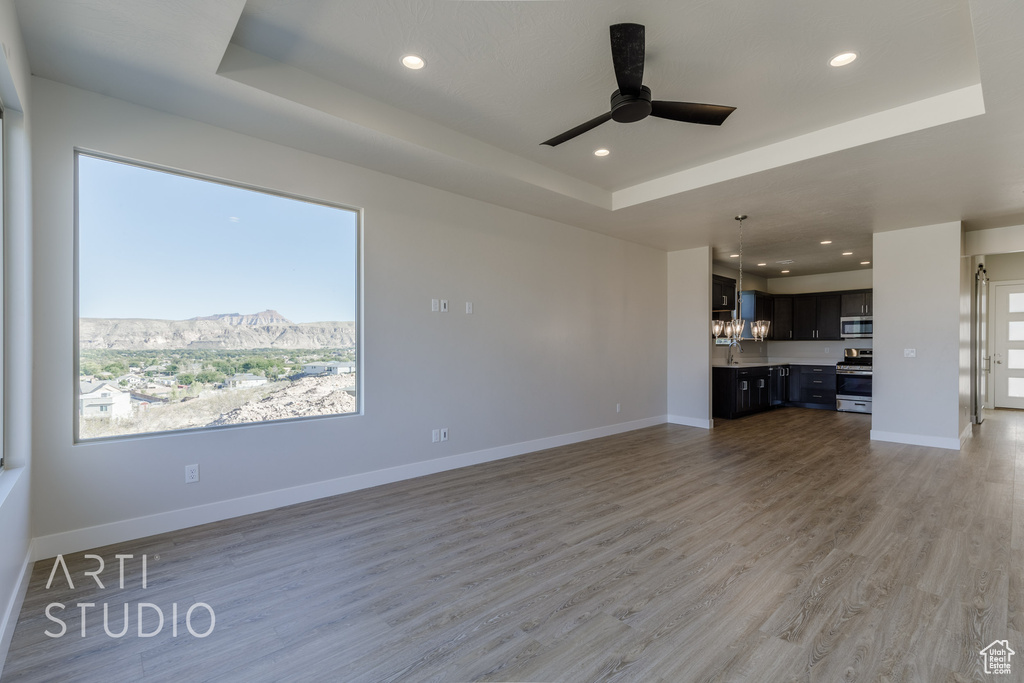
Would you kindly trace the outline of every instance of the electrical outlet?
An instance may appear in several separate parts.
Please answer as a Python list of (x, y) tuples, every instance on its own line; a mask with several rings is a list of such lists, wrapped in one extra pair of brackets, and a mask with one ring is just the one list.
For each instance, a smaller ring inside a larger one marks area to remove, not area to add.
[(911, 358), (917, 357), (916, 356), (916, 349), (912, 348), (905, 348), (904, 351), (904, 357)]
[(185, 483), (195, 483), (199, 481), (199, 464), (194, 464), (190, 465), (185, 465)]
[(616, 412), (619, 413), (621, 412), (621, 404), (617, 403), (616, 406)]
[(444, 442), (448, 440), (449, 435), (449, 431), (447, 427), (440, 429), (440, 441)]
[(439, 310), (439, 300), (437, 299), (432, 299), (431, 302), (431, 308), (432, 312), (438, 312)]
[(472, 314), (473, 312), (473, 306), (472, 302), (466, 302), (466, 314)]
[(438, 443), (440, 440), (440, 430), (438, 429), (433, 429), (432, 432), (432, 443)]

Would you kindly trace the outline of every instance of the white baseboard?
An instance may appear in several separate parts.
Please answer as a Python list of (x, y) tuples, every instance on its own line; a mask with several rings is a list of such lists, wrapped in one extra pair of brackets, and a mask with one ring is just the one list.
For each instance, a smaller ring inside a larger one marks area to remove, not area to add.
[(972, 423), (968, 423), (967, 425), (961, 433), (959, 439), (960, 443), (960, 447), (962, 450), (967, 440), (973, 435), (972, 428)]
[(23, 563), (20, 580), (15, 587), (5, 611), (0, 622), (0, 676), (1, 676), (24, 600), (26, 596), (31, 576), (33, 564), (31, 546), (26, 553)]
[(712, 420), (708, 419), (703, 419), (672, 415), (667, 415), (667, 423), (695, 427), (705, 429), (712, 429)]
[(960, 450), (961, 442), (959, 438), (940, 437), (912, 434), (890, 432), (875, 430), (871, 430), (870, 435), (870, 440), (892, 442), (913, 445), (941, 448), (953, 450)]
[(587, 430), (497, 447), (317, 482), (233, 499), (39, 537), (33, 540), (31, 557), (34, 561), (118, 543), (290, 505), (426, 475), (631, 431), (665, 423), (666, 415), (610, 425)]

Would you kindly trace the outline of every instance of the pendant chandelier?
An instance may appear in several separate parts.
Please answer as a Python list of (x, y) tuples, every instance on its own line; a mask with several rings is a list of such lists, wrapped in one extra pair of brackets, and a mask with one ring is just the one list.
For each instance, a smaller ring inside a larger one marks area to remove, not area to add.
[[(712, 331), (716, 341), (721, 337), (725, 337), (732, 343), (737, 343), (742, 340), (746, 323), (741, 316), (741, 308), (743, 276), (743, 234), (742, 227), (743, 221), (747, 219), (747, 215), (741, 214), (734, 217), (739, 224), (739, 276), (735, 300), (735, 310), (732, 316), (732, 320), (727, 321), (719, 320), (712, 320)], [(762, 320), (750, 321), (750, 337), (755, 341), (764, 341), (768, 333), (770, 321)]]

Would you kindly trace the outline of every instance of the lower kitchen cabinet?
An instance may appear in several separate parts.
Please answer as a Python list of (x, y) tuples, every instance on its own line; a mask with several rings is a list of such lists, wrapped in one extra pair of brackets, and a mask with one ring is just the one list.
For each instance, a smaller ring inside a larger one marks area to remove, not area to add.
[(836, 369), (834, 365), (767, 365), (751, 367), (737, 366), (712, 368), (712, 417), (731, 419), (770, 409), (775, 406), (791, 406), (832, 410), (836, 410)]
[(712, 416), (731, 419), (745, 415), (766, 410), (771, 407), (771, 375), (769, 366), (757, 367), (714, 367), (712, 375)]
[(789, 404), (801, 407), (836, 410), (836, 369), (834, 365), (792, 365), (789, 380)]
[(790, 391), (789, 392), (791, 369), (789, 365), (774, 365), (770, 367), (770, 406), (777, 406), (788, 403)]

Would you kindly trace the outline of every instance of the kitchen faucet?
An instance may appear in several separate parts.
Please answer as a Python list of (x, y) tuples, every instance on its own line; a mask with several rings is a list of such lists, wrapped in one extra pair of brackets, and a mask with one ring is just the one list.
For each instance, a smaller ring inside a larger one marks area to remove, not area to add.
[[(731, 365), (734, 363), (733, 356), (733, 350), (734, 346), (739, 348), (740, 353), (743, 353), (742, 345), (738, 339), (731, 339), (729, 343), (728, 348), (727, 365)], [(735, 361), (737, 365), (739, 361)]]

